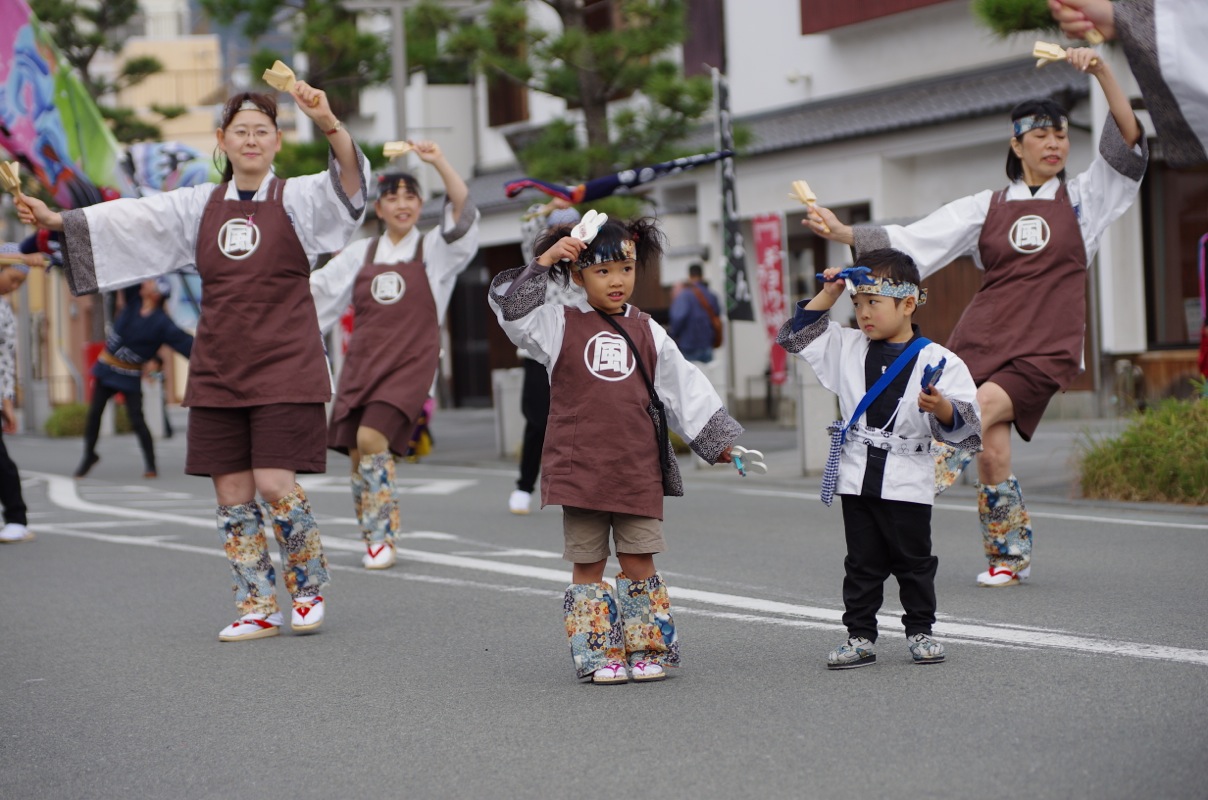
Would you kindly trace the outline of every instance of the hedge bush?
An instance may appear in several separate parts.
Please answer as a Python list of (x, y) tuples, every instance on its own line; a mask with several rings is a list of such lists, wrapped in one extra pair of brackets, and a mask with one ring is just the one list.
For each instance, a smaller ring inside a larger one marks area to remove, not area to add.
[(1169, 399), (1134, 415), (1128, 427), (1120, 435), (1096, 439), (1088, 437), (1080, 445), (1081, 490), (1087, 498), (1127, 501), (1148, 501), (1195, 504), (1208, 504), (1208, 397), (1187, 400)]
[[(46, 421), (44, 428), (48, 436), (55, 437), (83, 437), (87, 418), (88, 405), (81, 403), (70, 403), (55, 406)], [(116, 404), (115, 428), (118, 433), (129, 433), (133, 430), (125, 404)]]

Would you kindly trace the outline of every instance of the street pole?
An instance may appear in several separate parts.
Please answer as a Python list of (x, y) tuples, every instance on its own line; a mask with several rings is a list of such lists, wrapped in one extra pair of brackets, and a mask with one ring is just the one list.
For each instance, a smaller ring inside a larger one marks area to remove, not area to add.
[(395, 136), (397, 140), (405, 140), (407, 136), (406, 109), (406, 91), (408, 84), (408, 75), (406, 55), (405, 21), (404, 14), (407, 0), (346, 0), (343, 7), (355, 11), (389, 11), (391, 18), (391, 49), (392, 67), (391, 82), (395, 100)]

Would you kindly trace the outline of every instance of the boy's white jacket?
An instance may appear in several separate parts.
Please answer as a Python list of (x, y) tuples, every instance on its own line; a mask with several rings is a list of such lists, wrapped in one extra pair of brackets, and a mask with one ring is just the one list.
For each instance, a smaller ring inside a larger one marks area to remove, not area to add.
[[(860, 495), (867, 461), (868, 443), (888, 450), (881, 496), (885, 499), (932, 505), (935, 493), (935, 464), (931, 443), (936, 439), (967, 450), (982, 450), (980, 412), (976, 399), (976, 387), (967, 367), (952, 351), (934, 342), (920, 350), (895, 416), (892, 433), (866, 427), (862, 418), (849, 430), (843, 448), (836, 494)], [(781, 329), (777, 342), (811, 365), (823, 386), (838, 395), (841, 413), (845, 425), (866, 393), (865, 366), (870, 340), (858, 329), (844, 327), (824, 316), (796, 333), (791, 331), (791, 319)], [(917, 403), (924, 367), (937, 365), (942, 358), (947, 359), (938, 387), (959, 413), (962, 425), (948, 431), (929, 413), (921, 413)]]
[[(680, 433), (691, 448), (707, 462), (714, 464), (720, 451), (733, 442), (743, 430), (725, 411), (723, 402), (706, 376), (684, 356), (662, 326), (650, 319), (649, 324), (658, 356), (654, 367), (653, 382), (660, 398), (665, 405), (668, 425)], [(513, 280), (522, 274), (521, 268), (500, 273), (493, 282), (488, 298), (501, 326), (512, 342), (546, 367), (550, 376), (561, 353), (567, 314), (577, 310), (581, 313), (596, 314), (584, 295), (568, 305), (545, 305), (547, 274), (537, 274), (525, 278), (526, 292), (506, 296)], [(634, 306), (626, 306), (627, 316), (635, 311)]]

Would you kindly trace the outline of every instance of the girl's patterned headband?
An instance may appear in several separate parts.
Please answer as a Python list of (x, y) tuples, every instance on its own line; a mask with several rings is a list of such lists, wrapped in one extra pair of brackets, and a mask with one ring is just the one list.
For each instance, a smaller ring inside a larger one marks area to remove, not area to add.
[(633, 240), (629, 238), (622, 238), (616, 244), (603, 246), (598, 241), (595, 246), (590, 246), (584, 249), (576, 263), (576, 268), (581, 270), (602, 263), (629, 260), (636, 260), (636, 246)]
[(1029, 115), (1013, 121), (1013, 133), (1015, 138), (1020, 138), (1027, 132), (1031, 130), (1053, 127), (1064, 131), (1068, 126), (1068, 118), (1062, 115), (1056, 123), (1051, 116), (1043, 115)]

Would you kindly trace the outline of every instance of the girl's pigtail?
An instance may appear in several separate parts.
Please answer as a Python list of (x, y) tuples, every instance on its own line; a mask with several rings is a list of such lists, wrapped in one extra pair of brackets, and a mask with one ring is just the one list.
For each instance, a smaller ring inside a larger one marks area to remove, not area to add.
[(665, 235), (658, 226), (658, 221), (652, 217), (641, 217), (628, 222), (626, 226), (635, 243), (637, 266), (643, 270), (652, 267), (656, 267), (660, 262), (664, 253), (666, 242)]
[[(570, 234), (574, 226), (571, 224), (549, 227), (539, 234), (534, 244), (534, 256), (540, 256), (560, 240)], [(559, 262), (549, 269), (549, 278), (564, 286), (568, 285), (570, 281), (570, 264)]]

